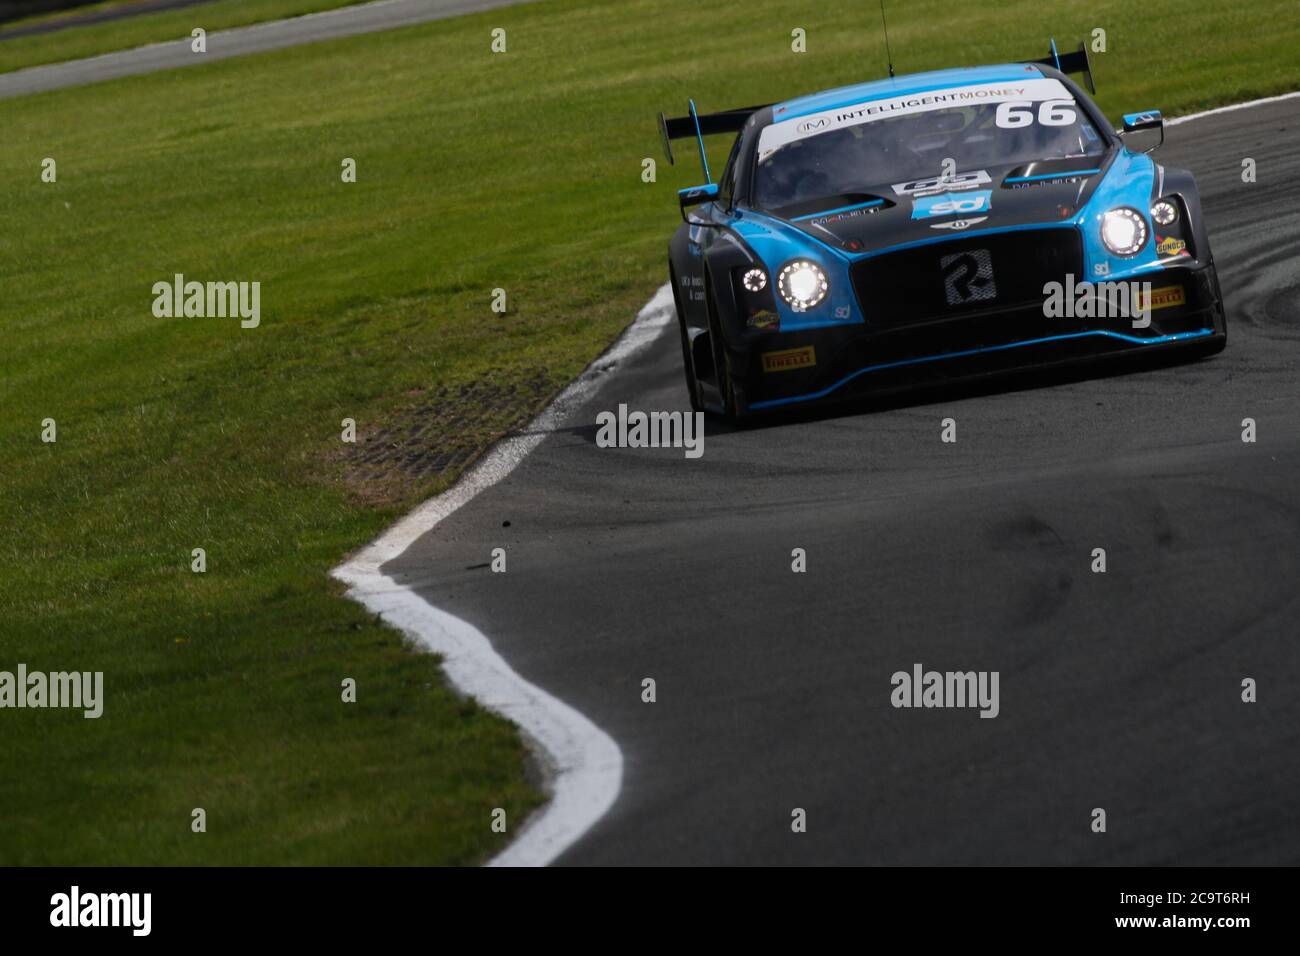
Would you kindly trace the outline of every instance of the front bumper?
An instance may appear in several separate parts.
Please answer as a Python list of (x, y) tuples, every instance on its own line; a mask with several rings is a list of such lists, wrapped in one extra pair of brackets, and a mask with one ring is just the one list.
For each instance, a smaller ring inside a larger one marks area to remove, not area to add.
[(1136, 288), (1149, 281), (1152, 294), (1148, 328), (1133, 328), (1132, 318), (1048, 318), (1041, 298), (1035, 303), (966, 312), (956, 317), (924, 317), (910, 324), (871, 324), (747, 335), (738, 353), (733, 349), (733, 375), (745, 410), (756, 411), (852, 397), (1005, 372), (1185, 346), (1220, 347), (1227, 331), (1217, 282), (1212, 265), (1187, 261), (1124, 282)]

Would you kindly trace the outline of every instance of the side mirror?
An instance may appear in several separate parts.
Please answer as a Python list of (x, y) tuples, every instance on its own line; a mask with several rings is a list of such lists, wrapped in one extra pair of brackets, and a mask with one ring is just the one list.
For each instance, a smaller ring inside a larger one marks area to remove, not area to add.
[(716, 183), (698, 186), (690, 187), (678, 191), (679, 204), (683, 210), (694, 205), (715, 201), (719, 194), (719, 187)]
[(1149, 154), (1164, 143), (1164, 123), (1161, 111), (1155, 109), (1122, 115), (1123, 127), (1122, 135), (1127, 135), (1145, 132), (1158, 132), (1160, 138), (1152, 145), (1139, 151)]

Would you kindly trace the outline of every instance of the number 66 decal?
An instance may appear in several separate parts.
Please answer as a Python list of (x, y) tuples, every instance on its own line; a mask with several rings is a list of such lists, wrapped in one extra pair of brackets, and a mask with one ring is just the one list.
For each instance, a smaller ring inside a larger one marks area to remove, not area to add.
[[(996, 127), (1010, 129), (1026, 127), (1034, 122), (1031, 101), (1007, 101), (999, 104), (995, 116)], [(1072, 125), (1077, 118), (1073, 102), (1069, 100), (1047, 100), (1039, 103), (1037, 120), (1041, 125), (1058, 127)]]

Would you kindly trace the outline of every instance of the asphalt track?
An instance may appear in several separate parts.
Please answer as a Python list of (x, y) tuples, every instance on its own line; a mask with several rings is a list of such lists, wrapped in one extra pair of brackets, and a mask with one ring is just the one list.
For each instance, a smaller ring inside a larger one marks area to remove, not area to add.
[[(576, 864), (1275, 864), (1300, 862), (1300, 627), (1300, 125), (1294, 99), (1175, 125), (1157, 159), (1197, 173), (1228, 307), (1229, 347), (1213, 359), (1099, 377), (1053, 376), (801, 417), (737, 431), (711, 422), (701, 460), (674, 450), (600, 449), (594, 442), (597, 411), (686, 409), (675, 329), (632, 360), (502, 482), (486, 490), (381, 569), (437, 606), (479, 627), (520, 675), (575, 707), (616, 739), (625, 754), (623, 790), (612, 811), (558, 861)], [(919, 662), (928, 669), (1000, 671), (1000, 716), (981, 720), (974, 710), (891, 708), (891, 674)], [(508, 572), (489, 571), (492, 548), (507, 548)], [(1258, 681), (1259, 703), (1240, 701), (1242, 678)], [(1258, 183), (1241, 183), (1242, 158), (1257, 160)], [(807, 573), (790, 572), (793, 547), (807, 549)], [(1089, 571), (1095, 547), (1107, 549), (1108, 573)], [(956, 419), (958, 442), (940, 442), (942, 418)], [(657, 703), (641, 703), (642, 678), (657, 680)], [(807, 833), (790, 832), (794, 807), (807, 810)], [(1094, 807), (1107, 810), (1107, 833), (1090, 831)], [(1259, 441), (1243, 444), (1241, 421), (1255, 418)]]
[[(0, 74), (0, 99), (151, 72), (198, 65), (222, 59), (341, 37), (380, 31), (512, 5), (529, 0), (380, 0), (370, 3), (210, 33), (207, 38), (207, 50), (202, 55), (192, 52), (190, 37), (111, 53), (91, 58), (32, 67)], [(202, 7), (194, 10), (194, 27), (203, 26)]]

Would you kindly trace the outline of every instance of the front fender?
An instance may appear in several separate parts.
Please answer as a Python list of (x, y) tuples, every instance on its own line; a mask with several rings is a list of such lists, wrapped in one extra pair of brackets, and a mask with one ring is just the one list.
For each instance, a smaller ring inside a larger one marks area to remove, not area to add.
[(1209, 236), (1202, 209), (1198, 188), (1193, 175), (1188, 169), (1166, 167), (1163, 188), (1163, 196), (1176, 195), (1182, 200), (1188, 221), (1187, 226), (1192, 239), (1192, 248), (1198, 260), (1208, 263), (1213, 261)]

